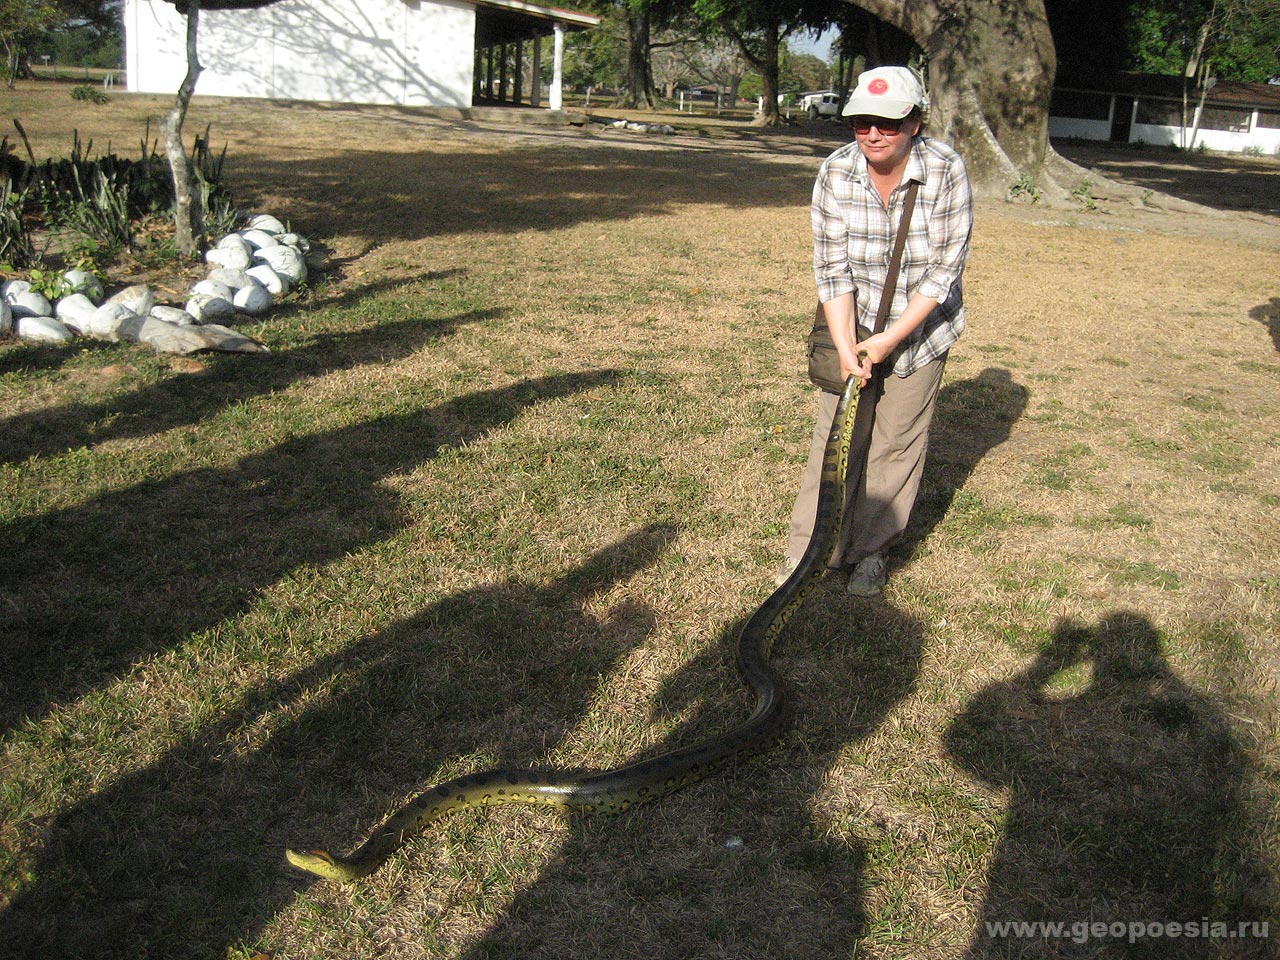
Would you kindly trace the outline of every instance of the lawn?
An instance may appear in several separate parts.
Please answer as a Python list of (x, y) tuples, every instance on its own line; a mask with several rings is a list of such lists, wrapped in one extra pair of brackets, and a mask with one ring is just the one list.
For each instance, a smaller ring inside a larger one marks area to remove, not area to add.
[[(128, 345), (0, 346), (0, 885), (0, 954), (26, 957), (645, 958), (1276, 957), (1280, 624), (1280, 221), (1273, 215), (1280, 163), (1251, 161), (1268, 194), (1253, 210), (1201, 215), (1117, 202), (1067, 209), (983, 201), (965, 283), (971, 327), (948, 362), (921, 500), (881, 601), (856, 601), (831, 577), (787, 628), (773, 651), (792, 709), (782, 741), (713, 778), (616, 818), (507, 807), (460, 814), (411, 841), (367, 880), (319, 882), (284, 863), (285, 847), (352, 848), (402, 803), (441, 779), (494, 766), (606, 768), (729, 728), (750, 710), (733, 664), (736, 630), (770, 592), (816, 407), (801, 355), (813, 300), (806, 203), (818, 161), (840, 142), (831, 124), (767, 133), (724, 123), (665, 138), (597, 128), (537, 128), (433, 118), (412, 110), (196, 100), (187, 130), (211, 125), (238, 202), (281, 217), (328, 252), (328, 268), (302, 296), (242, 328), (272, 352), (176, 359)], [(4, 100), (40, 153), (66, 154), (73, 132), (130, 155), (167, 101), (114, 93), (105, 107), (70, 100), (65, 88), (20, 86)], [(1063, 924), (1019, 932), (1001, 923)]]

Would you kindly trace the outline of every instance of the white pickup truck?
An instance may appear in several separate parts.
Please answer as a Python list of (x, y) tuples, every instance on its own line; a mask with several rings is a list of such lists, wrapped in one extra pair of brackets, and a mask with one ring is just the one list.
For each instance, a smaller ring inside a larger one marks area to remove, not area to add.
[(821, 117), (835, 117), (839, 115), (841, 106), (839, 94), (829, 91), (807, 94), (802, 99), (800, 105), (801, 110), (805, 112), (810, 119), (817, 119)]

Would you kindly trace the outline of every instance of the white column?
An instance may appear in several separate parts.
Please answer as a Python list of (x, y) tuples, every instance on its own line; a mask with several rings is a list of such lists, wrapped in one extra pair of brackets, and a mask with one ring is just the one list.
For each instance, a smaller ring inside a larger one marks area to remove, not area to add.
[(565, 30), (563, 24), (556, 22), (554, 28), (553, 76), (549, 96), (549, 106), (551, 110), (562, 110), (562, 95), (563, 65)]
[(540, 77), (542, 36), (535, 36), (532, 42), (533, 46), (532, 53), (532, 71), (533, 81), (531, 97), (531, 103), (535, 108), (541, 105), (541, 81)]

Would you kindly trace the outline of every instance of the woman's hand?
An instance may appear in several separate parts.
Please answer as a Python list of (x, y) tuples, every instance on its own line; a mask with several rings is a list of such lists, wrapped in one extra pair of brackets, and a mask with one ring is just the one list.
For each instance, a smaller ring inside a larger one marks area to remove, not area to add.
[(858, 341), (857, 348), (859, 357), (863, 359), (869, 374), (871, 367), (886, 360), (898, 344), (883, 332)]
[(866, 355), (859, 344), (854, 346), (853, 352), (838, 351), (841, 361), (841, 375), (845, 380), (850, 376), (855, 376), (859, 378), (861, 387), (865, 387), (869, 381), (871, 374), (871, 365), (866, 359)]

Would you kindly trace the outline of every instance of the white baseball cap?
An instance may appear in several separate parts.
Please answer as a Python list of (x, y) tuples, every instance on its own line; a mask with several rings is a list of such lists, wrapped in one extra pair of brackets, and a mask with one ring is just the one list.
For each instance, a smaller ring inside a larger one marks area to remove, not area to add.
[(904, 118), (915, 108), (926, 109), (928, 101), (919, 80), (910, 69), (900, 66), (883, 66), (860, 73), (857, 85), (842, 111), (843, 116), (863, 115), (896, 119)]

